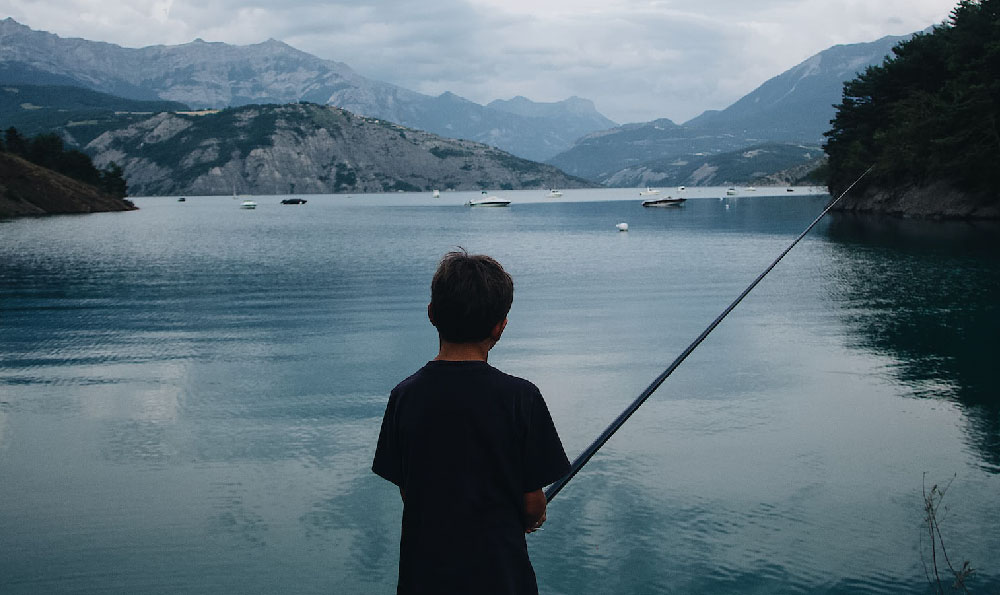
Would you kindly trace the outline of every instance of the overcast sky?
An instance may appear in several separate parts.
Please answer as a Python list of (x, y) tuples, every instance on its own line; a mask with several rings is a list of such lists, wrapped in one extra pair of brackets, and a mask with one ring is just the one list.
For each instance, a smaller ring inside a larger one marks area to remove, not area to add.
[(8, 16), (34, 29), (132, 47), (187, 43), (197, 38), (243, 45), (274, 38), (317, 56), (346, 63), (361, 75), (434, 95), (448, 90), (480, 103), (522, 95), (537, 101), (557, 101), (573, 95), (592, 99), (600, 112), (620, 123), (667, 117), (680, 124), (707, 109), (722, 109), (768, 80), (831, 45), (872, 41), (886, 35), (904, 35), (944, 21), (958, 0), (383, 0), (0, 0), (0, 18)]

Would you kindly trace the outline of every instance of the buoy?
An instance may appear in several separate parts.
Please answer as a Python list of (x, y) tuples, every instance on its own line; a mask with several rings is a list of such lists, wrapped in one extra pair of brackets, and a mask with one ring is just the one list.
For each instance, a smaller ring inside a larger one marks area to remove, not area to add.
[(625, 222), (621, 222), (616, 225), (616, 227), (619, 231), (623, 232), (627, 232), (629, 228), (628, 224)]

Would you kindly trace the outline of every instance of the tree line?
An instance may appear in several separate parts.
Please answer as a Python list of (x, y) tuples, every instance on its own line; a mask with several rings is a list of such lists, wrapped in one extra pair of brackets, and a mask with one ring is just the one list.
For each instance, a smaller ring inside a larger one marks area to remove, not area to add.
[(829, 157), (828, 182), (831, 192), (838, 193), (870, 167), (874, 166), (863, 185), (887, 189), (922, 186), (943, 180), (975, 196), (994, 192), (1000, 185), (1000, 89), (1000, 0), (961, 0), (951, 13), (949, 20), (894, 47), (894, 56), (846, 83), (824, 147)]
[(123, 169), (112, 161), (107, 169), (97, 169), (89, 156), (78, 150), (65, 148), (63, 140), (55, 133), (40, 134), (30, 138), (25, 137), (13, 126), (6, 130), (0, 143), (0, 151), (5, 151), (19, 156), (35, 164), (52, 170), (95, 187), (114, 197), (123, 198), (127, 195), (127, 186), (123, 176)]

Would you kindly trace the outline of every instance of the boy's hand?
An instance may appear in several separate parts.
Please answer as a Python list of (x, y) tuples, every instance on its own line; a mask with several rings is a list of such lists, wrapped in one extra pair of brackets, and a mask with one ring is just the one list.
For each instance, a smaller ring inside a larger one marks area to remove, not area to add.
[(543, 491), (540, 489), (533, 492), (525, 493), (523, 499), (523, 520), (525, 533), (531, 533), (539, 529), (546, 519), (546, 499)]
[(542, 526), (546, 519), (546, 514), (544, 510), (541, 516), (534, 525), (526, 528), (524, 533), (528, 534), (532, 533), (537, 530), (541, 530)]

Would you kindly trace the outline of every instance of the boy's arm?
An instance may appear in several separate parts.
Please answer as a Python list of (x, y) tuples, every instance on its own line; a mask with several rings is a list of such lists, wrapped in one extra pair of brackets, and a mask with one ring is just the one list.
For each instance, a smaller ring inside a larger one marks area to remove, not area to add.
[(540, 528), (546, 519), (546, 499), (542, 488), (535, 491), (526, 493), (523, 495), (523, 520), (525, 533), (531, 533)]

